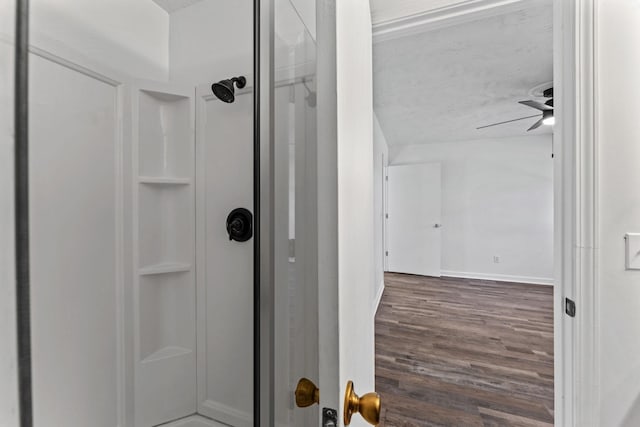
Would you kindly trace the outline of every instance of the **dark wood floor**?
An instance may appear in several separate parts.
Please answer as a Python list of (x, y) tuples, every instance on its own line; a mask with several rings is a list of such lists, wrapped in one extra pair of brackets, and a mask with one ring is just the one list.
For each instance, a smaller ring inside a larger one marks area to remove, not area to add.
[(553, 426), (553, 289), (548, 286), (447, 278), (442, 279), (399, 274), (386, 274), (386, 287), (376, 318), (376, 390), (380, 393), (383, 404), (381, 425), (388, 427), (435, 426)]

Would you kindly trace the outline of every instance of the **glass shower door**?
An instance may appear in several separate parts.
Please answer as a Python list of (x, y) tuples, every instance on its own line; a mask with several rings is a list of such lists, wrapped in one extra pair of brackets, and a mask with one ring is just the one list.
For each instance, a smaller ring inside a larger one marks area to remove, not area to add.
[(13, 0), (0, 0), (0, 207), (0, 278), (0, 425), (13, 426), (18, 424), (17, 374), (16, 343), (15, 278), (14, 226), (14, 134), (15, 53), (15, 37), (16, 5)]
[(316, 405), (301, 410), (294, 406), (293, 393), (300, 378), (304, 377), (318, 383), (318, 344), (317, 329), (317, 282), (316, 170), (317, 117), (315, 15), (315, 2), (291, 2), (287, 0), (275, 0), (274, 5), (274, 72), (272, 78), (273, 92), (273, 153), (274, 211), (273, 215), (274, 309), (274, 416), (276, 425), (297, 426), (317, 425), (319, 411)]
[[(253, 89), (253, 0), (162, 1), (138, 0), (32, 0), (30, 17), (32, 32), (29, 73), (31, 244), (33, 376), (34, 425), (80, 427), (249, 426), (254, 424), (253, 240), (229, 239), (236, 223), (228, 215), (240, 207), (253, 212)], [(245, 76), (245, 88), (235, 82), (235, 98), (212, 90), (220, 81)]]

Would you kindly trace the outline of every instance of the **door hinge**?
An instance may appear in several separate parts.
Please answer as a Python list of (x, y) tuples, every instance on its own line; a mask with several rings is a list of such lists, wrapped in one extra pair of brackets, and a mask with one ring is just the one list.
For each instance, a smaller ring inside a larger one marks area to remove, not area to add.
[(389, 256), (389, 252), (387, 251), (385, 251), (385, 256)]
[(565, 311), (567, 315), (571, 317), (575, 317), (576, 313), (576, 305), (574, 301), (568, 298), (565, 298)]
[(322, 426), (325, 427), (337, 427), (338, 425), (338, 415), (337, 410), (329, 408), (323, 408), (322, 413)]
[(389, 214), (387, 212), (385, 215), (386, 220), (387, 219), (389, 218)]
[(385, 181), (388, 181), (388, 178), (390, 177), (386, 176), (385, 177)]

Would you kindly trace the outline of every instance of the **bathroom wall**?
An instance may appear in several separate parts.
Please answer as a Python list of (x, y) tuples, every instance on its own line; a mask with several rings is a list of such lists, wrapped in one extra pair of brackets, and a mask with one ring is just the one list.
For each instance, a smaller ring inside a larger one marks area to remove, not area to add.
[(168, 79), (169, 55), (168, 43), (169, 37), (169, 16), (165, 11), (150, 0), (32, 0), (31, 5), (31, 31), (32, 43), (40, 47), (45, 44), (61, 45), (80, 53), (94, 61), (98, 61), (132, 76), (145, 79), (164, 80)]
[[(171, 13), (170, 24), (170, 77), (172, 81), (193, 84), (211, 82), (238, 75), (251, 75), (253, 60), (253, 2), (248, 0), (219, 0), (199, 2)], [(276, 55), (281, 55), (275, 60), (276, 64), (290, 63), (284, 56), (288, 55), (288, 47), (296, 43), (305, 43), (304, 37), (300, 38), (299, 25), (303, 24), (311, 38), (315, 40), (315, 0), (276, 0), (275, 5), (275, 37), (280, 40), (275, 42)]]
[[(125, 357), (122, 352), (125, 339), (122, 320), (124, 279), (122, 261), (123, 253), (122, 158), (126, 150), (123, 125), (125, 118), (124, 86), (135, 77), (166, 80), (168, 76), (168, 14), (150, 1), (56, 1), (36, 0), (31, 2), (30, 104), (31, 256), (34, 417), (37, 424), (60, 425), (74, 427), (123, 425), (126, 409), (123, 401)], [(3, 2), (0, 49), (2, 53), (2, 93), (8, 91), (9, 75), (7, 39), (12, 39)], [(12, 116), (2, 113), (3, 134), (2, 174), (11, 172), (12, 157), (4, 155), (10, 148), (4, 136), (9, 128), (3, 122)], [(11, 236), (5, 238), (5, 224), (11, 220), (12, 209), (2, 209), (1, 228), (2, 241), (11, 243)], [(11, 251), (2, 253), (0, 260), (2, 274), (12, 274), (13, 261), (7, 265)], [(3, 308), (1, 325), (13, 321), (14, 313)], [(0, 351), (3, 368), (15, 351)], [(10, 190), (3, 185), (0, 194), (4, 206)], [(12, 400), (1, 398), (0, 413), (5, 414), (4, 405), (12, 405)], [(10, 294), (0, 304), (11, 303), (11, 289), (1, 289)], [(3, 326), (1, 342), (15, 342), (15, 337), (5, 340)], [(1, 387), (14, 385), (9, 378)], [(0, 425), (15, 425), (2, 419)], [(14, 281), (2, 280), (3, 286)]]
[(217, 1), (202, 1), (171, 13), (169, 50), (170, 54), (170, 79), (175, 82), (191, 84), (208, 83), (238, 75), (246, 75), (252, 73), (253, 55), (253, 2), (248, 0), (221, 0)]
[(119, 315), (122, 280), (119, 264), (122, 215), (118, 180), (122, 148), (118, 124), (119, 106), (116, 87), (109, 81), (42, 57), (31, 54), (30, 119), (30, 156), (32, 321), (34, 412), (36, 423), (74, 427), (98, 426), (113, 427), (119, 423), (118, 398), (121, 341)]

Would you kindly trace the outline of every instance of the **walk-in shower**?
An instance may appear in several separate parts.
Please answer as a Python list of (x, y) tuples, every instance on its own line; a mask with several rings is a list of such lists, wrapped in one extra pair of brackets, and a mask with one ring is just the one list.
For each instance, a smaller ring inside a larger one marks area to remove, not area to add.
[[(15, 124), (3, 126), (10, 114), (0, 114), (0, 135), (9, 137), (15, 176), (8, 180), (9, 168), (0, 162), (0, 199), (10, 193), (14, 216), (0, 215), (0, 236), (4, 236), (5, 219), (13, 219), (10, 257), (17, 260), (4, 281), (5, 254), (0, 250), (0, 283), (16, 283), (8, 295), (0, 284), (0, 309), (7, 300), (17, 308), (8, 352), (0, 346), (0, 364), (10, 352), (15, 402), (0, 402), (1, 427), (47, 427), (51, 426), (194, 427), (284, 425), (309, 425), (291, 422), (290, 385), (302, 375), (303, 354), (293, 354), (292, 328), (283, 326), (273, 333), (275, 299), (283, 322), (302, 323), (302, 284), (295, 285), (306, 255), (302, 220), (295, 222), (305, 195), (305, 150), (311, 153), (315, 134), (315, 42), (290, 1), (240, 0), (193, 1), (165, 0), (92, 0), (90, 6), (81, 0), (7, 0), (19, 7), (0, 7), (0, 75), (15, 75)], [(4, 85), (0, 84), (0, 108), (8, 104)], [(271, 167), (278, 169), (275, 183), (270, 180)], [(1, 412), (9, 406), (10, 422)], [(0, 396), (5, 397), (0, 374)], [(315, 24), (313, 13), (306, 20)]]

